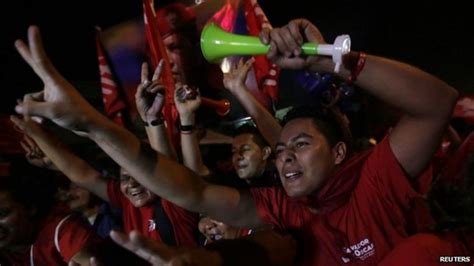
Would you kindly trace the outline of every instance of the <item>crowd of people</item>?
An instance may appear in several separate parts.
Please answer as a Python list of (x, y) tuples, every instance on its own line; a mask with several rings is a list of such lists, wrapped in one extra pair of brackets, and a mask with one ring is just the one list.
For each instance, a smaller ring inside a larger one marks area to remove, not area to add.
[[(325, 44), (325, 39), (313, 23), (305, 19), (296, 19), (279, 28), (263, 29), (259, 37), (262, 43), (269, 45), (267, 58), (282, 69), (331, 74), (354, 85), (360, 90), (399, 110), (400, 118), (376, 144), (363, 149), (355, 148), (349, 118), (334, 104), (322, 104), (315, 99), (313, 105), (293, 106), (281, 122), (251, 94), (245, 82), (255, 59), (237, 61), (223, 77), (224, 88), (239, 101), (255, 124), (238, 127), (232, 137), (231, 172), (208, 167), (200, 151), (197, 113), (201, 104), (202, 68), (201, 56), (195, 48), (198, 32), (195, 19), (184, 6), (172, 4), (172, 8), (162, 7), (160, 21), (168, 30), (162, 35), (175, 85), (174, 103), (179, 116), (177, 125), (166, 124), (162, 114), (166, 91), (162, 80), (164, 60), (152, 71), (147, 63), (143, 63), (135, 97), (137, 110), (145, 128), (147, 139), (141, 139), (125, 128), (113, 122), (85, 100), (74, 86), (56, 69), (43, 48), (39, 27), (31, 26), (28, 30), (28, 41), (16, 40), (15, 48), (44, 84), (44, 90), (27, 94), (18, 102), (11, 120), (25, 135), (24, 147), (30, 166), (12, 167), (9, 176), (0, 177), (0, 265), (344, 265), (437, 265), (443, 262), (472, 264), (474, 214), (473, 135), (458, 137), (448, 152), (440, 153), (442, 140), (446, 138), (451, 117), (458, 95), (456, 90), (441, 80), (413, 66), (394, 60), (356, 51), (344, 55), (341, 70), (336, 72), (331, 57), (303, 55), (301, 45), (305, 42)], [(100, 163), (88, 162), (76, 154), (51, 131), (47, 124), (53, 124), (90, 139), (115, 163), (117, 176), (105, 175)], [(165, 127), (175, 127), (180, 133), (180, 145), (175, 147), (168, 137)], [(232, 173), (244, 181), (238, 186), (229, 180)], [(53, 176), (62, 178), (64, 185), (59, 189)]]

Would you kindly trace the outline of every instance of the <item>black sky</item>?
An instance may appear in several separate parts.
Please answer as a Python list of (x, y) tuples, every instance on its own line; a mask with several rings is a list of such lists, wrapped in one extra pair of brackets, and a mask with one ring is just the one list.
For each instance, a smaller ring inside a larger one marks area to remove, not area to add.
[[(293, 18), (306, 17), (315, 23), (328, 40), (332, 40), (336, 35), (347, 33), (351, 35), (354, 50), (363, 50), (368, 52), (406, 61), (440, 77), (461, 91), (474, 92), (474, 45), (473, 14), (467, 1), (395, 1), (356, 1), (342, 0), (325, 3), (321, 1), (290, 1), (260, 0), (262, 7), (274, 26), (282, 25)], [(98, 84), (98, 77), (93, 34), (95, 24), (105, 28), (126, 20), (141, 16), (141, 0), (125, 0), (113, 1), (109, 0), (57, 1), (46, 0), (36, 1), (15, 0), (4, 4), (1, 20), (2, 30), (0, 57), (2, 91), (0, 112), (12, 112), (14, 101), (27, 91), (39, 90), (41, 85), (32, 72), (17, 54), (13, 47), (14, 39), (25, 38), (28, 25), (33, 23), (40, 26), (46, 48), (56, 66), (68, 79), (85, 84)]]

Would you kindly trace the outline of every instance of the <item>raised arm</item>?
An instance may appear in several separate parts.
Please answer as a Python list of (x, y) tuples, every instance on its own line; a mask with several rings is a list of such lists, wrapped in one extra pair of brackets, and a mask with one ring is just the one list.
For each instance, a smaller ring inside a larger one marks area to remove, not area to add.
[(278, 140), (281, 131), (281, 127), (277, 120), (272, 115), (249, 91), (245, 83), (246, 78), (254, 60), (253, 58), (246, 61), (244, 64), (242, 60), (233, 65), (230, 72), (224, 74), (224, 85), (238, 100), (255, 122), (259, 131), (272, 148), (274, 148)]
[(174, 101), (180, 117), (181, 129), (180, 127), (181, 139), (181, 146), (183, 157), (183, 164), (194, 172), (200, 176), (207, 176), (210, 172), (206, 165), (203, 162), (199, 146), (199, 142), (197, 137), (197, 133), (195, 129), (195, 111), (199, 108), (201, 101), (199, 90), (197, 89), (189, 88), (186, 84), (175, 90), (175, 94)]
[(90, 191), (106, 201), (108, 201), (106, 182), (100, 178), (100, 173), (80, 158), (71, 152), (67, 147), (51, 134), (47, 132), (31, 119), (22, 120), (16, 116), (12, 116), (11, 119), (16, 126), (21, 129), (24, 133), (35, 141), (39, 148), (45, 155), (55, 166), (60, 171), (70, 179), (74, 183)]
[[(364, 66), (364, 56), (360, 57), (359, 53), (351, 52), (343, 58), (344, 66), (338, 75), (346, 80), (358, 64), (363, 66), (362, 70), (355, 81), (356, 85), (403, 112), (402, 117), (390, 135), (390, 144), (395, 155), (402, 167), (410, 176), (415, 177), (425, 168), (434, 152), (438, 147), (458, 95), (456, 91), (444, 82), (429, 74), (415, 67), (396, 61), (371, 55), (367, 55)], [(266, 31), (261, 34), (261, 40), (272, 45), (267, 56), (281, 67), (297, 69), (305, 68), (317, 72), (334, 72), (334, 64), (329, 57), (308, 56), (304, 57), (300, 56), (301, 50), (299, 46), (306, 41), (321, 43), (326, 43), (316, 27), (308, 21), (303, 19), (299, 19), (290, 22), (287, 26), (277, 29), (270, 32)]]
[(145, 124), (145, 128), (148, 139), (152, 148), (157, 151), (162, 153), (176, 160), (177, 158), (176, 153), (167, 136), (166, 129), (161, 111), (164, 105), (164, 96), (165, 90), (159, 79), (163, 68), (163, 61), (161, 61), (155, 71), (151, 80), (149, 80), (148, 66), (147, 62), (142, 64), (141, 75), (141, 82), (137, 89), (135, 96), (135, 100), (138, 112), (142, 120)]
[(197, 212), (207, 213), (226, 223), (236, 226), (256, 228), (262, 225), (262, 221), (258, 218), (255, 205), (249, 193), (242, 193), (235, 189), (207, 184), (190, 170), (165, 156), (150, 149), (147, 145), (143, 145), (136, 136), (106, 118), (86, 102), (73, 86), (62, 77), (52, 64), (43, 49), (38, 28), (33, 26), (28, 31), (29, 46), (20, 40), (15, 43), (17, 49), (24, 59), (40, 77), (44, 84), (44, 92), (26, 95), (24, 101), (15, 107), (16, 111), (22, 114), (44, 117), (65, 128), (88, 135), (95, 142), (116, 162), (126, 170), (140, 183), (156, 194), (186, 209)]

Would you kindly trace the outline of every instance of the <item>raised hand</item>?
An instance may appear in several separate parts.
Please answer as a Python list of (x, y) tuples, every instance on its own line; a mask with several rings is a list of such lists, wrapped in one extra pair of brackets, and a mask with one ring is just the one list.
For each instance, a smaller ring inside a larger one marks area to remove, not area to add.
[(49, 119), (60, 126), (78, 132), (78, 131), (87, 132), (89, 127), (94, 120), (102, 117), (78, 92), (55, 68), (48, 57), (43, 47), (39, 30), (37, 26), (30, 26), (28, 30), (28, 45), (19, 39), (15, 43), (16, 48), (22, 57), (30, 66), (42, 81), (44, 85), (43, 91), (24, 95), (23, 101), (19, 102), (15, 109), (19, 114), (43, 117)]
[(195, 111), (200, 107), (201, 101), (200, 93), (198, 88), (194, 88), (187, 85), (183, 85), (179, 83), (177, 85), (176, 83), (175, 96), (174, 98), (176, 107), (180, 115), (181, 120), (190, 116), (193, 116)]
[(325, 57), (311, 56), (301, 56), (301, 45), (305, 42), (311, 42), (320, 44), (324, 44), (326, 43), (322, 35), (316, 27), (309, 21), (305, 19), (297, 19), (289, 22), (286, 26), (279, 28), (274, 28), (273, 30), (263, 29), (259, 37), (261, 41), (266, 44), (270, 44), (270, 49), (266, 56), (281, 68), (297, 69), (310, 68), (310, 70), (315, 71), (326, 70), (326, 66), (319, 67), (320, 61), (324, 61), (324, 64), (331, 64), (332, 60), (323, 60)]
[(162, 109), (164, 105), (164, 97), (165, 87), (159, 80), (163, 67), (163, 60), (161, 60), (155, 71), (150, 82), (149, 78), (148, 63), (143, 63), (141, 73), (141, 82), (136, 91), (135, 98), (137, 109), (140, 116), (143, 121), (149, 123), (152, 121), (156, 120), (160, 117)]
[(25, 135), (24, 140), (20, 142), (20, 144), (25, 151), (26, 153), (26, 158), (30, 164), (31, 164), (38, 167), (54, 170), (58, 169), (54, 166), (53, 162), (42, 152), (42, 151), (31, 138)]
[[(103, 266), (103, 264), (98, 261), (95, 257), (91, 257), (89, 260), (89, 265), (92, 266)], [(82, 265), (78, 263), (73, 261), (72, 259), (68, 264), (68, 266), (80, 266)]]
[(202, 249), (190, 249), (171, 247), (159, 242), (144, 237), (134, 230), (128, 234), (121, 233), (113, 230), (110, 235), (113, 240), (118, 244), (134, 253), (154, 266), (158, 266), (171, 265), (171, 266), (186, 265), (204, 266), (223, 265), (220, 256), (215, 252)]
[(38, 167), (45, 168), (53, 170), (57, 170), (57, 169), (53, 162), (43, 152), (34, 141), (32, 138), (36, 136), (44, 136), (49, 137), (49, 133), (44, 130), (38, 123), (27, 117), (26, 116), (24, 120), (16, 116), (11, 116), (10, 119), (19, 130), (24, 133), (24, 140), (19, 143), (26, 152), (26, 158), (30, 164), (34, 165)]
[(239, 90), (246, 89), (245, 81), (254, 61), (253, 56), (244, 63), (242, 58), (236, 63), (232, 64), (231, 70), (227, 73), (224, 73), (223, 81), (225, 88), (229, 90), (233, 94)]

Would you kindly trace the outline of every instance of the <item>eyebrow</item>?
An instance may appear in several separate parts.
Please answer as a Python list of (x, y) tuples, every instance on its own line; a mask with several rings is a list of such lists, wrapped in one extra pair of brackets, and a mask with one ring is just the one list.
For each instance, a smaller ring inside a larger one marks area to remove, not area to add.
[[(311, 138), (312, 140), (313, 136), (310, 135), (303, 132), (294, 137), (290, 139), (290, 142), (293, 142), (300, 138)], [(284, 143), (279, 141), (279, 142), (276, 143), (275, 147), (281, 146), (285, 146), (285, 144)]]

